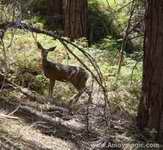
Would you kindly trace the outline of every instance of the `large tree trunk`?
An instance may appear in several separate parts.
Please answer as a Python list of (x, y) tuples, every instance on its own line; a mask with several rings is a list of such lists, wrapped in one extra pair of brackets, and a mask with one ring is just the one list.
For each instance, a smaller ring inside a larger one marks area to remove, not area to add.
[(158, 134), (156, 134), (158, 138), (159, 137), (163, 135), (163, 1), (161, 0), (146, 0), (146, 5), (145, 26), (145, 31), (144, 52), (144, 56), (143, 75), (142, 96), (142, 98), (139, 105), (138, 114), (138, 126), (142, 129), (147, 128), (156, 130)]
[(65, 7), (65, 13), (64, 18), (65, 16), (64, 28), (65, 36), (70, 37), (72, 39), (83, 37), (87, 37), (87, 24), (88, 18), (87, 14), (88, 4), (87, 0), (65, 0), (64, 9)]

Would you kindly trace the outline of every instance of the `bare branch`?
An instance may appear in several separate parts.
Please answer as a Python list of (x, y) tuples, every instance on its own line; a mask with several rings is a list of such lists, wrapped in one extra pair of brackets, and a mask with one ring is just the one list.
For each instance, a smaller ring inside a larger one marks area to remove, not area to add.
[(120, 56), (118, 65), (117, 78), (117, 80), (120, 73), (121, 68), (123, 60), (124, 50), (126, 47), (127, 42), (128, 40), (128, 36), (131, 31), (130, 32), (131, 22), (135, 9), (135, 1), (133, 0), (132, 3), (130, 15), (129, 20), (128, 18), (128, 23), (126, 28), (125, 33), (123, 37), (123, 40), (120, 51)]

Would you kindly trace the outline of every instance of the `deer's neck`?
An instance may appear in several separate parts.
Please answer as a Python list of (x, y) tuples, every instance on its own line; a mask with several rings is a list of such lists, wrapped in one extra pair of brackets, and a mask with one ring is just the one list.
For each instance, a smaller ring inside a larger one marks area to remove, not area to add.
[(48, 62), (47, 57), (42, 57), (42, 64), (43, 66), (47, 64)]

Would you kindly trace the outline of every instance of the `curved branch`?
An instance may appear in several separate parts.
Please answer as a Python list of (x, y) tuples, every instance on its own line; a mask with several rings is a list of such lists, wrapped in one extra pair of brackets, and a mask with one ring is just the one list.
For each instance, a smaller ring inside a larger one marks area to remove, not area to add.
[[(27, 25), (27, 24), (20, 21), (16, 21), (14, 22), (8, 22), (1, 24), (0, 25), (0, 29), (3, 29), (4, 33), (5, 32), (10, 28), (21, 29), (25, 31), (34, 32), (40, 34), (44, 34), (48, 36), (55, 38), (53, 39), (58, 39), (67, 49), (86, 69), (87, 70), (91, 73), (92, 77), (95, 79), (98, 84), (102, 89), (104, 96), (105, 104), (106, 108), (108, 105), (106, 104), (110, 104), (108, 98), (107, 93), (106, 84), (105, 82), (99, 66), (98, 65), (95, 59), (88, 53), (86, 51), (75, 44), (61, 37), (61, 33), (60, 35), (59, 32), (55, 31), (54, 32), (50, 31), (41, 30), (31, 26), (32, 25)], [(68, 44), (69, 44), (78, 49), (89, 61), (95, 70), (98, 76), (97, 78), (96, 75), (81, 61), (79, 57), (74, 54), (67, 45)], [(111, 107), (110, 108), (111, 110)], [(106, 113), (105, 114), (106, 116)]]

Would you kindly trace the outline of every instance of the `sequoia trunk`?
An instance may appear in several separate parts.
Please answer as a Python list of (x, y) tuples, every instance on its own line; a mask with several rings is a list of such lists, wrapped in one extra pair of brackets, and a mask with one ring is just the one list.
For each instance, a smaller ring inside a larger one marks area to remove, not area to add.
[(162, 136), (163, 132), (163, 1), (161, 0), (146, 0), (146, 4), (145, 25), (145, 30), (144, 51), (144, 56), (143, 73), (142, 94), (142, 98), (139, 105), (138, 114), (138, 124), (139, 128), (144, 129), (144, 128), (155, 129), (157, 132), (157, 137), (158, 137)]
[(87, 0), (65, 0), (64, 6), (65, 10), (65, 13), (64, 18), (65, 16), (64, 23), (64, 30), (65, 36), (70, 37), (71, 39), (83, 37), (87, 37), (87, 21), (88, 19), (87, 15), (88, 4)]

